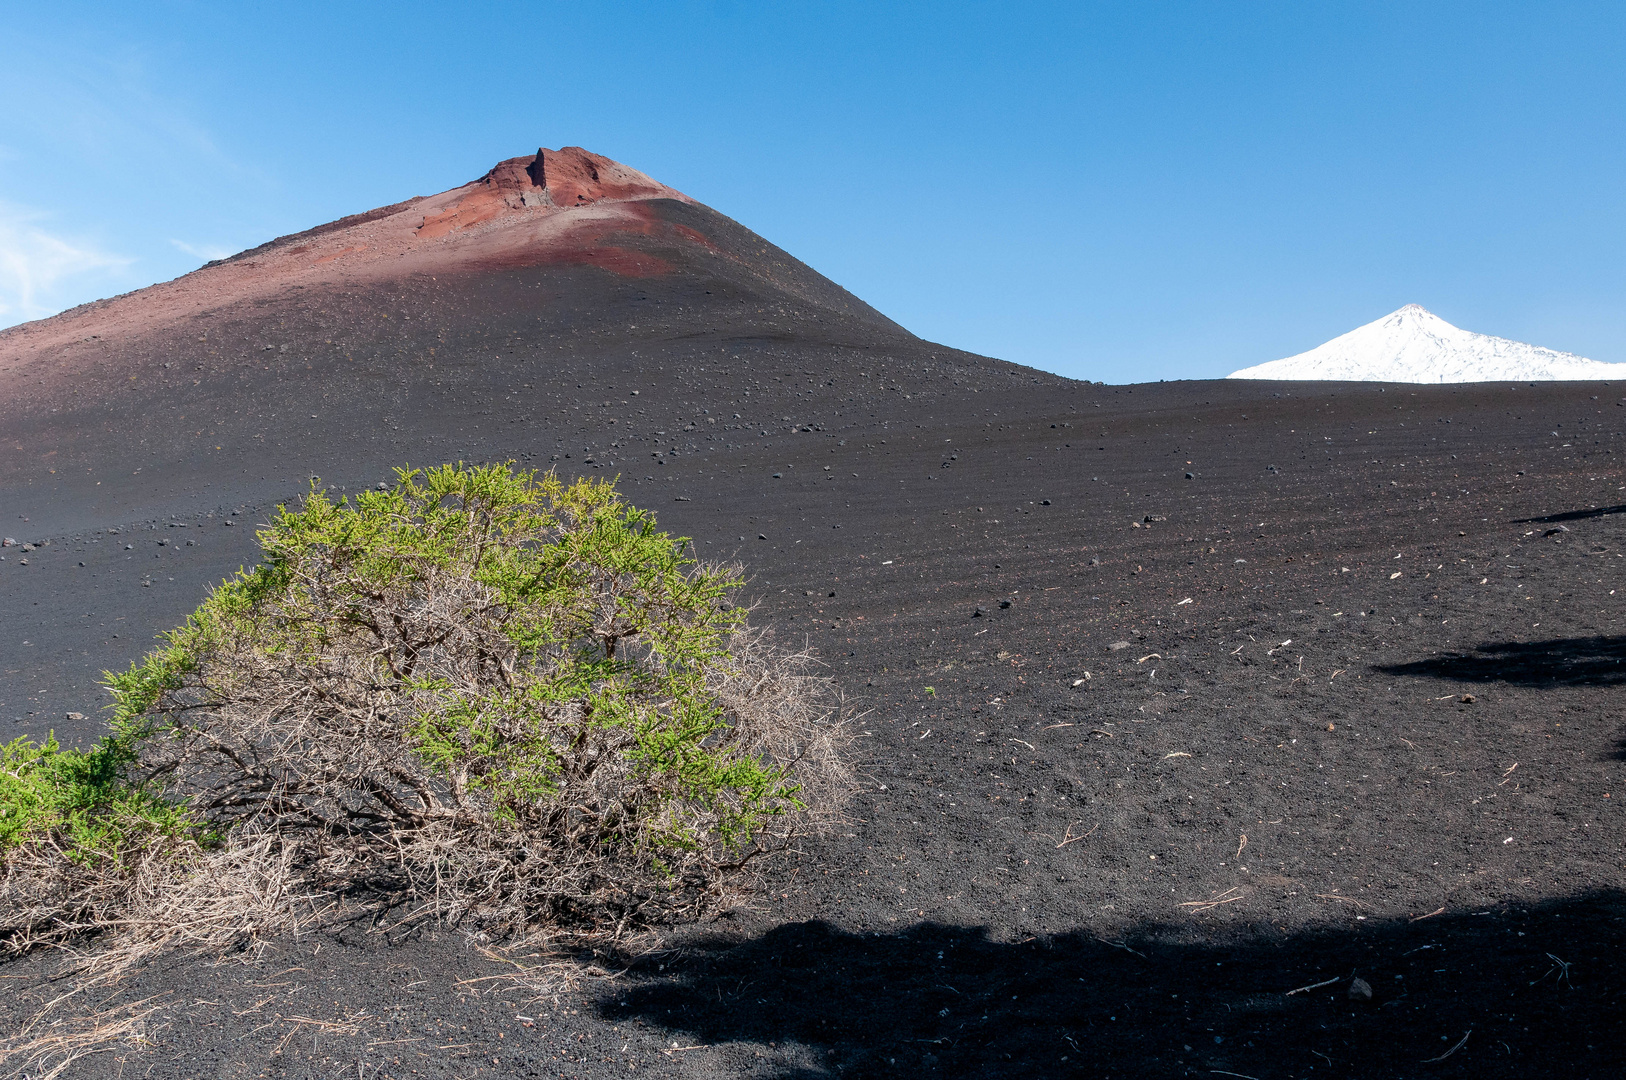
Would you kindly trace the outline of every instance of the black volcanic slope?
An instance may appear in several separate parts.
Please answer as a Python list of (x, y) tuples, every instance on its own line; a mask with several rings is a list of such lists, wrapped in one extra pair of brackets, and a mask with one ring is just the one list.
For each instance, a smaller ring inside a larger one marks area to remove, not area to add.
[[(146, 967), (110, 1002), (153, 1005), (147, 1045), (122, 1044), (75, 1067), (92, 1076), (1018, 1076), (1485, 1077), (1622, 1075), (1626, 727), (1617, 704), (1626, 656), (1621, 388), (1588, 384), (1438, 387), (1222, 382), (1109, 387), (1069, 381), (919, 341), (751, 234), (698, 206), (660, 205), (736, 259), (642, 237), (672, 270), (635, 279), (588, 264), (509, 266), (284, 295), (140, 341), (106, 343), (103, 381), (41, 388), (5, 405), (4, 533), (47, 547), (5, 550), (0, 734), (96, 735), (97, 671), (130, 661), (195, 605), (209, 583), (253, 558), (252, 525), (316, 476), (343, 491), (379, 482), (393, 464), (492, 459), (612, 476), (706, 554), (743, 560), (767, 623), (817, 648), (859, 708), (870, 777), (849, 828), (783, 861), (753, 904), (710, 926), (674, 930), (648, 955), (599, 957), (613, 975), (537, 992), (477, 980), (502, 970), (455, 931), (398, 942), (358, 927), (277, 945), (255, 966), (171, 957)], [(13, 1023), (50, 994), (48, 957), (4, 964)], [(1348, 1000), (1352, 976), (1371, 984), (1372, 1001)]]

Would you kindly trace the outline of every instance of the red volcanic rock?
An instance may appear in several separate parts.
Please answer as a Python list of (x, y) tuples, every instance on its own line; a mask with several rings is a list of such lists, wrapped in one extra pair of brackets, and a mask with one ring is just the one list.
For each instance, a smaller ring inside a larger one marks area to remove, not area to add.
[(469, 187), (475, 189), (451, 205), (434, 213), (426, 213), (417, 231), (421, 239), (434, 239), (492, 221), (508, 211), (582, 208), (604, 200), (623, 200), (686, 197), (636, 170), (579, 147), (567, 147), (556, 151), (540, 148), (534, 157), (520, 157), (502, 161)]
[(578, 147), (567, 147), (557, 151), (542, 149), (527, 170), (529, 176), (549, 192), (556, 206), (568, 206), (605, 199), (623, 199), (665, 197), (676, 193), (638, 171)]
[(638, 171), (579, 147), (566, 147), (556, 151), (540, 147), (535, 157), (519, 157), (500, 162), (476, 182), (505, 194), (545, 189), (549, 192), (553, 205), (566, 206), (608, 198), (669, 197), (675, 192)]

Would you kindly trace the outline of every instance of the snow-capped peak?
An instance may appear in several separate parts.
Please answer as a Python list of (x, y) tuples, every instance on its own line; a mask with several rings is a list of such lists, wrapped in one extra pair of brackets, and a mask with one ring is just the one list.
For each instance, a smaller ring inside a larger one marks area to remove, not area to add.
[(1408, 304), (1394, 312), (1301, 354), (1236, 371), (1229, 378), (1288, 380), (1365, 381), (1420, 383), (1458, 383), (1490, 381), (1600, 380), (1626, 378), (1626, 363), (1610, 364), (1507, 339), (1474, 333), (1454, 326), (1416, 304)]

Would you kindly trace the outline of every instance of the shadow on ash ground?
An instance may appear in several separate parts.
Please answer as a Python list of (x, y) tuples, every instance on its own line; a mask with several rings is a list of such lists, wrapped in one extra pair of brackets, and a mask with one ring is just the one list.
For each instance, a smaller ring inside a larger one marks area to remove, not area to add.
[[(641, 958), (598, 957), (616, 976), (589, 980), (572, 992), (539, 995), (491, 976), (498, 969), (458, 938), (357, 946), (335, 939), (278, 950), (271, 964), (192, 964), (179, 991), (175, 969), (140, 974), (101, 1008), (156, 1008), (141, 1028), (151, 1044), (117, 1043), (73, 1066), (82, 1075), (333, 1077), (605, 1076), (609, 1075), (815, 1077), (958, 1076), (1524, 1077), (1561, 1069), (1579, 1080), (1620, 1076), (1620, 997), (1626, 942), (1626, 896), (1616, 893), (1414, 921), (1377, 919), (1291, 934), (1263, 932), (1221, 944), (1195, 940), (1190, 924), (1140, 927), (1108, 941), (1083, 932), (1001, 941), (982, 928), (925, 922), (888, 932), (854, 932), (818, 920), (767, 925), (747, 913)], [(19, 992), (14, 982), (7, 1009), (14, 1017), (49, 986)], [(1372, 988), (1369, 1001), (1349, 997), (1356, 977)]]
[[(815, 1062), (780, 1075), (1171, 1076), (1225, 1069), (1262, 1077), (1459, 1075), (1450, 1061), (1432, 1063), (1466, 1035), (1460, 1075), (1532, 1075), (1561, 1060), (1566, 1076), (1607, 1076), (1622, 1063), (1618, 1019), (1626, 908), (1616, 894), (1415, 922), (1367, 919), (1363, 925), (1214, 945), (1191, 942), (1188, 927), (1145, 927), (1108, 942), (1080, 932), (1000, 943), (976, 928), (922, 923), (894, 934), (858, 935), (818, 922), (779, 926), (746, 939), (695, 944), (658, 974), (649, 960), (635, 966), (626, 987), (598, 1004), (606, 1021), (657, 1024), (698, 1045), (795, 1043), (814, 1052)], [(1373, 988), (1370, 1001), (1351, 1001), (1348, 991), (1357, 976)]]
[[(119, 1044), (76, 1065), (82, 1076), (984, 1076), (1519, 1077), (1546, 1070), (1597, 1080), (1622, 1075), (1623, 731), (1618, 698), (1626, 544), (1619, 394), (1601, 385), (1421, 387), (1200, 383), (1107, 387), (1058, 379), (814, 311), (708, 269), (636, 283), (541, 269), (281, 301), (266, 312), (225, 312), (211, 333), (119, 348), (109, 379), (144, 363), (158, 398), (11, 402), (21, 453), (0, 468), (0, 495), (48, 545), (0, 562), (0, 720), (6, 732), (95, 738), (99, 671), (128, 663), (196, 605), (208, 584), (254, 558), (250, 527), (317, 473), (338, 490), (373, 486), (398, 462), (514, 460), (575, 475), (611, 476), (705, 556), (745, 562), (763, 623), (816, 649), (861, 709), (869, 781), (844, 832), (808, 843), (772, 870), (752, 912), (681, 934), (616, 978), (540, 996), (484, 979), (499, 969), (455, 933), (390, 945), (358, 932), (280, 944), (256, 967), (171, 956), (90, 1006), (148, 1002), (147, 1048)], [(49, 956), (0, 964), (0, 1009), (13, 1027), (48, 994)], [(1373, 1002), (1350, 1004), (1341, 983), (1287, 998), (1284, 990), (1357, 974), (1374, 987)], [(180, 422), (205, 404), (221, 435)]]

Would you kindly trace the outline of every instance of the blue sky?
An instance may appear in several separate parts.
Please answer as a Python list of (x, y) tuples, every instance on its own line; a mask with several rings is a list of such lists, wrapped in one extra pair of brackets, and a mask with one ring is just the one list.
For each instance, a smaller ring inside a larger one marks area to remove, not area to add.
[(582, 145), (637, 167), (752, 227), (924, 337), (1077, 377), (1113, 381), (1210, 377), (1300, 351), (1412, 301), (1463, 327), (1622, 363), (1626, 349), (1626, 5), (1551, 3), (778, 3), (420, 4), (6, 3), (0, 17), (0, 326), (169, 278), (212, 258), (349, 213), (452, 187), (536, 146)]

